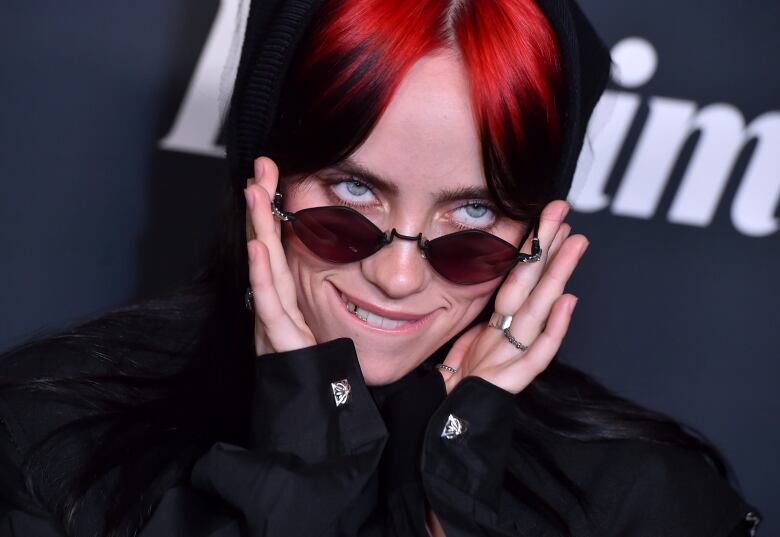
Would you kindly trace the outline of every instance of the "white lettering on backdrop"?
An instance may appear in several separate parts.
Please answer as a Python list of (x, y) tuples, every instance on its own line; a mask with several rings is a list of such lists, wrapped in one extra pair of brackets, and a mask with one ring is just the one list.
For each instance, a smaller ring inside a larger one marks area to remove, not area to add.
[[(602, 97), (590, 122), (588, 143), (582, 154), (569, 199), (574, 209), (581, 212), (596, 212), (609, 207), (614, 214), (645, 219), (653, 218), (684, 144), (697, 132), (699, 137), (667, 215), (669, 222), (704, 227), (711, 223), (740, 153), (752, 140), (756, 143), (731, 204), (731, 221), (738, 231), (749, 236), (767, 236), (780, 229), (780, 220), (775, 216), (780, 200), (780, 112), (767, 112), (746, 125), (742, 113), (731, 104), (717, 103), (700, 108), (692, 101), (652, 96), (646, 100), (648, 114), (613, 199), (603, 191), (643, 103), (642, 96), (632, 92), (609, 90)], [(169, 132), (158, 144), (161, 149), (219, 157), (224, 156), (224, 148), (216, 143), (222, 125), (224, 105), (232, 89), (224, 85), (235, 76), (235, 34), (244, 30), (234, 22), (245, 20), (247, 1), (223, 0), (175, 120)], [(630, 37), (616, 44), (611, 51), (614, 64), (611, 80), (623, 89), (634, 89), (646, 84), (656, 72), (658, 60), (653, 45), (642, 38)]]
[[(667, 215), (671, 222), (703, 227), (710, 224), (739, 155), (751, 140), (757, 142), (731, 204), (731, 220), (736, 229), (748, 236), (765, 236), (776, 232), (780, 227), (776, 213), (780, 199), (780, 112), (768, 112), (756, 118), (747, 127), (742, 113), (731, 104), (715, 103), (699, 109), (695, 102), (662, 97), (649, 97), (648, 114), (613, 200), (609, 198), (604, 189), (641, 105), (640, 95), (612, 90), (606, 91), (593, 114), (589, 136), (592, 140), (592, 161), (579, 167), (569, 201), (576, 210), (583, 212), (598, 212), (611, 204), (613, 214), (646, 219), (653, 217), (674, 167), (687, 140), (698, 131), (699, 137)], [(629, 38), (618, 43), (611, 51), (615, 66), (611, 77), (616, 84), (630, 88), (641, 86), (651, 79), (657, 66), (655, 51), (650, 43), (640, 38)]]
[(222, 0), (215, 19), (173, 124), (167, 135), (160, 140), (158, 145), (161, 149), (209, 156), (224, 157), (226, 149), (216, 143), (223, 121), (224, 102), (229, 99), (229, 95), (232, 90), (232, 80), (235, 75), (235, 66), (231, 60), (239, 53), (234, 47), (238, 46), (238, 41), (233, 38), (237, 35), (243, 35), (244, 27), (248, 13), (249, 1), (235, 0)]

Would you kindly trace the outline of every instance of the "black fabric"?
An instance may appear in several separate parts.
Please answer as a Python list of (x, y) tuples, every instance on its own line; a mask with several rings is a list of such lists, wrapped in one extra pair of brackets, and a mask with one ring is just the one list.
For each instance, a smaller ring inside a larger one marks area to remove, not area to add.
[(246, 178), (253, 176), (253, 160), (263, 153), (270, 129), (274, 120), (280, 92), (292, 58), (309, 22), (323, 0), (264, 0), (251, 2), (227, 123), (227, 157), (237, 196), (242, 200)]
[(562, 58), (567, 100), (564, 107), (563, 138), (561, 153), (554, 179), (556, 192), (559, 198), (565, 199), (570, 189), (590, 116), (608, 81), (611, 64), (609, 51), (600, 39), (593, 28), (576, 3), (570, 0), (536, 0), (538, 4), (551, 24), (558, 38)]
[[(235, 192), (241, 201), (246, 178), (253, 176), (253, 160), (267, 151), (270, 129), (275, 117), (281, 88), (296, 49), (311, 18), (323, 0), (277, 0), (273, 1), (252, 2), (227, 123), (227, 157)], [(570, 189), (589, 118), (607, 82), (611, 65), (609, 52), (574, 1), (570, 0), (537, 0), (555, 31), (560, 45), (568, 101), (563, 106), (563, 137), (561, 153), (554, 180), (557, 198), (565, 199)]]
[[(447, 396), (441, 375), (432, 367), (435, 357), (390, 386), (368, 387), (364, 382), (351, 339), (341, 339), (303, 349), (258, 357), (248, 429), (254, 432), (245, 446), (216, 442), (195, 462), (188, 479), (163, 493), (140, 537), (403, 536), (426, 536), (426, 508), (433, 509), (449, 537), (483, 535), (557, 536), (562, 533), (506, 488), (507, 470), (519, 472), (523, 482), (563, 515), (575, 536), (686, 536), (735, 537), (749, 535), (746, 517), (752, 508), (697, 454), (666, 446), (635, 441), (587, 443), (574, 442), (543, 431), (524, 431), (535, 435), (564, 472), (584, 490), (591, 507), (587, 513), (533, 458), (511, 448), (512, 433), (520, 423), (515, 417), (516, 397), (479, 378), (467, 377)], [(24, 451), (48, 432), (79, 414), (59, 401), (33, 400), (11, 392), (0, 396), (0, 476), (15, 476), (0, 487), (0, 537), (62, 537), (60, 527), (47, 513), (38, 511), (24, 497), (19, 466)], [(64, 351), (60, 356), (21, 356), (0, 365), (0, 375), (76, 375), (85, 372), (83, 360)], [(77, 537), (91, 536), (100, 525), (101, 507), (113, 491), (104, 482), (89, 492), (88, 503), (78, 522)], [(347, 379), (352, 391), (347, 404), (336, 406), (331, 384)], [(441, 436), (451, 415), (465, 425), (465, 432), (450, 439)]]

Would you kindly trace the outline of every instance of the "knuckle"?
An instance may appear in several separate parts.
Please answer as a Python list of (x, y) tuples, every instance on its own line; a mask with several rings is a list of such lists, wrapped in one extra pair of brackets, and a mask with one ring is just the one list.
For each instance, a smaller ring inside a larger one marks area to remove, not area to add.
[(535, 301), (530, 301), (532, 302), (526, 306), (524, 313), (529, 319), (535, 323), (540, 324), (544, 323), (547, 319), (548, 313), (545, 308), (540, 307)]
[(267, 328), (272, 331), (280, 326), (282, 317), (273, 304), (271, 300), (256, 299), (257, 307), (256, 306), (257, 315)]
[(258, 184), (259, 185), (253, 185), (255, 198), (258, 203), (264, 208), (270, 204), (271, 200), (270, 196), (268, 192), (263, 186)]
[(546, 276), (547, 286), (551, 287), (554, 289), (560, 289), (562, 290), (569, 278), (569, 272), (561, 268), (557, 265), (551, 266), (551, 267)]
[(518, 295), (527, 294), (530, 290), (525, 280), (524, 275), (521, 270), (512, 270), (508, 275), (503, 286), (500, 290), (498, 296), (509, 298)]

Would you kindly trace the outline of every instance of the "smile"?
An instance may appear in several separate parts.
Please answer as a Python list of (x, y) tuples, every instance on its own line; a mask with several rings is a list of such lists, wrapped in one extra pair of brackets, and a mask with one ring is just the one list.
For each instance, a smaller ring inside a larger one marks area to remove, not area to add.
[(412, 323), (411, 321), (391, 319), (369, 311), (358, 306), (350, 302), (343, 293), (340, 293), (340, 297), (347, 307), (348, 310), (361, 320), (374, 327), (391, 330), (395, 330)]
[(390, 311), (384, 308), (366, 303), (365, 301), (350, 297), (335, 286), (331, 285), (334, 295), (344, 306), (346, 312), (352, 317), (358, 320), (362, 325), (371, 330), (398, 333), (416, 332), (435, 316), (436, 310), (425, 313), (418, 313), (394, 311)]

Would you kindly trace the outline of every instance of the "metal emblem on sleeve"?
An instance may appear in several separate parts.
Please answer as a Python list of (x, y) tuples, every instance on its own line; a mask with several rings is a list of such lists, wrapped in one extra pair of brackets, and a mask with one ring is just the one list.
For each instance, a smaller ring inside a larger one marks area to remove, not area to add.
[(351, 393), (351, 387), (347, 378), (331, 383), (331, 387), (333, 394), (336, 407), (346, 405), (349, 401)]
[(450, 413), (441, 434), (441, 437), (450, 440), (452, 440), (464, 434), (468, 429), (468, 423), (464, 420), (463, 420), (451, 414)]

